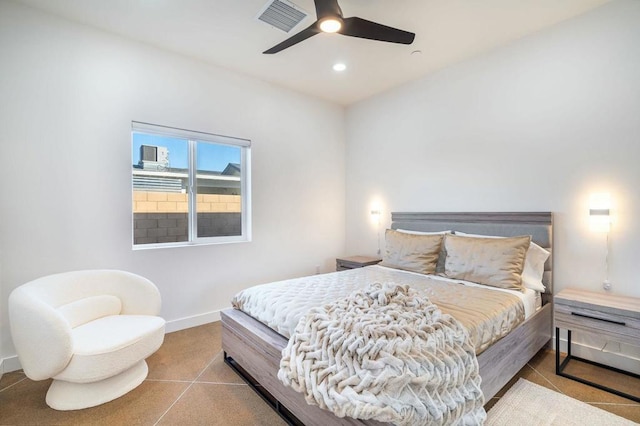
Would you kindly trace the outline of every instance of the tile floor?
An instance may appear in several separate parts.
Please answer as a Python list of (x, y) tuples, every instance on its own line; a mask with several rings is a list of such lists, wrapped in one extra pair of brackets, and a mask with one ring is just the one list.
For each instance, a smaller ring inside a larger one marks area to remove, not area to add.
[[(168, 334), (161, 349), (148, 360), (150, 374), (142, 385), (119, 399), (97, 407), (79, 411), (61, 412), (50, 409), (45, 403), (45, 395), (50, 381), (35, 382), (26, 378), (22, 372), (5, 373), (0, 381), (0, 425), (226, 425), (285, 425), (284, 421), (224, 363), (221, 347), (221, 328), (219, 322)], [(513, 381), (485, 406), (489, 409), (515, 380), (520, 377), (588, 403), (636, 422), (640, 422), (640, 404), (555, 375), (555, 357), (553, 351), (543, 350), (524, 367)], [(594, 367), (568, 364), (578, 374), (590, 374), (597, 380), (613, 380), (617, 385), (636, 392), (640, 389), (640, 379), (621, 377), (609, 372), (600, 373)]]

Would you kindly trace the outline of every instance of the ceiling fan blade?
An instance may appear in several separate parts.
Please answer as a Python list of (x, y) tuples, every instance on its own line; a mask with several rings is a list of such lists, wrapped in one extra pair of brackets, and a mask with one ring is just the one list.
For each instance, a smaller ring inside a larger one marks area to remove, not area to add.
[(337, 0), (315, 0), (316, 16), (318, 21), (327, 16), (334, 16), (342, 17), (342, 11), (339, 5)]
[(388, 42), (404, 44), (411, 44), (414, 40), (416, 34), (356, 17), (351, 17), (343, 19), (343, 26), (337, 33), (349, 36)]
[(303, 41), (317, 34), (322, 31), (318, 28), (317, 22), (275, 46), (263, 52), (263, 54), (274, 54)]

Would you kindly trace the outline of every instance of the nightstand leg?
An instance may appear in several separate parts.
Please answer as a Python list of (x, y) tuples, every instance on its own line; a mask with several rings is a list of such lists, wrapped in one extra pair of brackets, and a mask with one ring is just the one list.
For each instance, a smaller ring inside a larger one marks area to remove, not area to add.
[(570, 360), (574, 360), (590, 364), (602, 368), (639, 379), (640, 379), (640, 375), (609, 366), (593, 361), (571, 355), (571, 330), (567, 330), (567, 357), (560, 363), (560, 329), (556, 326), (556, 343), (555, 347), (556, 351), (556, 374), (579, 382), (629, 399), (640, 403), (640, 396), (630, 394), (602, 385), (593, 382), (564, 372), (564, 369)]
[(560, 329), (556, 326), (556, 374), (566, 377), (570, 377), (566, 373), (562, 372), (568, 363), (572, 359), (571, 350), (571, 330), (567, 330), (567, 355), (564, 360), (560, 363)]
[(561, 371), (560, 368), (560, 330), (557, 326), (555, 329), (555, 346), (556, 354), (555, 352), (556, 364), (556, 374), (559, 375)]

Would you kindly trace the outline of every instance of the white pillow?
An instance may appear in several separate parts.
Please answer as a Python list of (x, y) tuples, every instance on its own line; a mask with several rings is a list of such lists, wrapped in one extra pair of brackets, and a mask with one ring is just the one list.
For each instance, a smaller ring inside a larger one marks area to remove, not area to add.
[(416, 235), (437, 235), (452, 234), (452, 231), (450, 230), (434, 232), (417, 231), (401, 229), (396, 229), (397, 232)]
[(544, 270), (545, 261), (550, 257), (550, 252), (541, 247), (532, 241), (525, 257), (525, 263), (522, 275), (523, 285), (527, 288), (544, 293), (546, 289), (542, 281)]
[[(546, 261), (550, 255), (550, 252), (541, 247), (532, 241), (526, 254), (524, 267), (522, 274), (522, 283), (524, 287), (540, 292), (545, 292), (546, 288), (542, 282), (544, 271), (544, 266)], [(457, 231), (456, 230), (455, 235), (469, 237), (496, 238), (506, 238), (502, 236), (492, 236), (476, 234), (469, 234)]]

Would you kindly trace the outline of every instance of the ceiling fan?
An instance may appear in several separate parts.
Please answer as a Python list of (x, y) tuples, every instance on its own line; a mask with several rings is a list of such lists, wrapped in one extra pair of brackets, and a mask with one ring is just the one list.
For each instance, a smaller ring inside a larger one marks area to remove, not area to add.
[(281, 51), (305, 40), (321, 32), (333, 33), (337, 33), (348, 36), (395, 43), (406, 44), (411, 44), (414, 40), (416, 34), (373, 22), (357, 17), (344, 18), (340, 7), (337, 0), (314, 0), (315, 4), (317, 20), (310, 26), (275, 46), (263, 52), (265, 54), (273, 54)]

